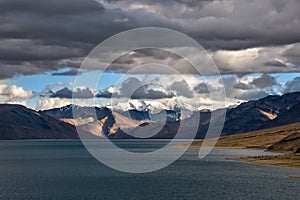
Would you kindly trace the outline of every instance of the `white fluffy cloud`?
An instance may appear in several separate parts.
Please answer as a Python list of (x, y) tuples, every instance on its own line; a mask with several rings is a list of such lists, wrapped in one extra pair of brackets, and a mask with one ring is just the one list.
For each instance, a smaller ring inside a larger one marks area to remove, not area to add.
[(57, 108), (68, 105), (72, 103), (72, 100), (68, 99), (54, 98), (40, 98), (42, 99), (38, 99), (37, 103), (36, 110), (46, 110), (48, 109)]
[(27, 99), (32, 97), (33, 96), (33, 92), (29, 90), (26, 90), (22, 87), (20, 87), (15, 85), (9, 86), (5, 84), (0, 84), (0, 96), (4, 99), (10, 100)]
[(33, 97), (34, 96), (32, 91), (30, 90), (26, 90), (22, 87), (21, 87), (14, 85), (10, 86), (5, 84), (1, 84), (0, 82), (0, 103), (13, 104), (18, 104), (22, 105), (27, 106), (27, 100)]

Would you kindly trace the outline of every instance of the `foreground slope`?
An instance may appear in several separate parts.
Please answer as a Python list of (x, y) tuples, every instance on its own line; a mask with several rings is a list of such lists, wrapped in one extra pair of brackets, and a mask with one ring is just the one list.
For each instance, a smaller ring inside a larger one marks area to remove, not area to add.
[[(285, 154), (274, 156), (260, 156), (250, 157), (234, 158), (230, 160), (233, 160), (251, 162), (262, 164), (266, 164), (280, 166), (295, 167), (300, 168), (300, 123), (292, 124), (276, 127), (260, 130), (246, 133), (220, 137), (215, 147), (224, 148), (255, 148), (267, 150), (279, 151)], [(200, 148), (204, 142), (198, 140), (191, 145), (192, 148)]]
[[(293, 151), (296, 147), (300, 148), (300, 123), (291, 124), (277, 127), (276, 127), (245, 133), (238, 134), (220, 137), (215, 147), (234, 148), (254, 148), (265, 149), (276, 150)], [(199, 147), (202, 145), (202, 141), (197, 141), (192, 144), (192, 147)]]

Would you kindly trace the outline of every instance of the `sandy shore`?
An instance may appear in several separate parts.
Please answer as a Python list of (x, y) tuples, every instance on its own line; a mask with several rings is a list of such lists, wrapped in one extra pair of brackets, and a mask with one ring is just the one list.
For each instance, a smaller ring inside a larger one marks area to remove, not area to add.
[[(250, 157), (230, 158), (230, 160), (233, 160), (247, 162), (251, 162), (261, 164), (275, 165), (278, 166), (291, 167), (300, 168), (300, 156), (298, 153), (297, 155), (290, 152), (283, 152), (282, 151), (283, 155), (271, 156), (260, 156)], [(226, 139), (222, 138), (219, 143), (219, 140), (214, 148), (225, 148), (229, 149), (232, 148), (249, 149), (253, 149), (267, 150), (266, 145), (262, 144), (261, 146), (257, 146), (253, 147), (252, 144), (250, 147), (246, 145), (240, 143), (236, 144), (230, 143), (230, 139)], [(200, 148), (203, 143), (203, 141), (198, 141), (193, 143), (190, 147), (191, 148)], [(300, 177), (299, 175), (298, 178)]]
[(261, 156), (249, 157), (233, 158), (229, 160), (234, 160), (248, 162), (252, 162), (261, 164), (265, 164), (279, 166), (289, 167), (293, 167), (300, 168), (300, 155), (288, 154), (284, 154), (286, 155), (270, 156)]
[(296, 178), (300, 179), (300, 176), (290, 176), (290, 178)]
[[(294, 154), (290, 152), (280, 152), (284, 154), (282, 155), (270, 156), (262, 156), (246, 157), (234, 158), (230, 158), (228, 159), (233, 160), (245, 162), (251, 162), (261, 164), (273, 165), (277, 166), (288, 167), (300, 168), (300, 154)], [(260, 140), (259, 145), (253, 145), (252, 141), (249, 143), (245, 141), (238, 143), (235, 142), (237, 138), (235, 137), (247, 137), (250, 135), (240, 135), (238, 136), (234, 136), (234, 138), (228, 136), (220, 138), (220, 139), (215, 146), (215, 148), (224, 148), (228, 149), (232, 148), (249, 149), (253, 149), (267, 150), (268, 144), (270, 144), (270, 140)], [(203, 141), (195, 141), (197, 142), (193, 142), (190, 148), (199, 148), (203, 145)], [(300, 174), (299, 176), (298, 175), (296, 176), (291, 177), (293, 178), (300, 178)]]

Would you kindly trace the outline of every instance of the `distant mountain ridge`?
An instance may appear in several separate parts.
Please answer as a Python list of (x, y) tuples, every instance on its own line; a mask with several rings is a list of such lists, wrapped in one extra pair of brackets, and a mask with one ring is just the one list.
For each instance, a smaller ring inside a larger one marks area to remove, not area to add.
[[(268, 96), (264, 98), (243, 103), (233, 108), (228, 108), (226, 111), (226, 116), (224, 126), (222, 132), (223, 136), (253, 131), (268, 128), (289, 124), (293, 123), (300, 122), (300, 117), (298, 113), (300, 113), (300, 92), (291, 93), (285, 94), (281, 96), (275, 95)], [(200, 110), (200, 120), (197, 134), (195, 138), (201, 139), (205, 137), (207, 131), (210, 124), (210, 119), (212, 112), (219, 112), (220, 110), (201, 112)], [(171, 123), (166, 123), (167, 125), (162, 129), (158, 135), (163, 135), (163, 133), (170, 133), (174, 127), (179, 127), (180, 121)], [(189, 118), (184, 120), (192, 126), (197, 126), (195, 125), (199, 122), (194, 120), (193, 119), (195, 115)], [(159, 137), (163, 139), (163, 136)]]
[[(75, 121), (73, 118), (73, 111), (80, 113), (80, 124), (84, 129), (88, 133), (96, 136), (114, 138), (133, 138), (136, 136), (146, 137), (148, 132), (140, 130), (156, 131), (157, 127), (162, 127), (156, 134), (151, 136), (151, 138), (173, 138), (176, 134), (179, 127), (183, 124), (187, 125), (191, 128), (186, 131), (197, 129), (197, 133), (196, 138), (204, 138), (209, 125), (212, 112), (218, 112), (221, 110), (211, 111), (207, 110), (203, 111), (195, 111), (189, 118), (181, 119), (179, 110), (172, 111), (172, 110), (161, 111), (160, 113), (152, 114), (146, 111), (130, 110), (127, 112), (117, 112), (105, 107), (100, 108), (96, 107), (83, 107), (72, 105), (37, 112), (18, 105), (10, 105), (4, 104), (0, 106), (0, 122), (1, 126), (0, 133), (0, 139), (18, 139), (41, 138), (78, 138), (74, 125)], [(257, 100), (243, 103), (233, 108), (226, 109), (226, 118), (222, 133), (222, 135), (229, 135), (247, 132), (299, 122), (300, 122), (300, 92), (283, 94), (282, 96), (270, 96)], [(200, 113), (200, 121), (196, 116)], [(96, 116), (92, 115), (96, 112)], [(167, 119), (165, 124), (165, 118)]]
[[(93, 130), (91, 133), (98, 136), (106, 136), (110, 135), (111, 132), (115, 132), (120, 131), (119, 129), (115, 127), (115, 118), (113, 115), (111, 110), (105, 107), (82, 107), (75, 105), (69, 105), (59, 108), (49, 109), (51, 110), (38, 111), (42, 114), (51, 116), (59, 120), (60, 120), (71, 123), (73, 125), (76, 123), (73, 121), (74, 115), (73, 117), (73, 112), (79, 113), (77, 114), (83, 119), (90, 119), (88, 118), (92, 119), (87, 121), (92, 125), (94, 129), (99, 129), (97, 132), (97, 130)], [(96, 124), (91, 122), (98, 121), (98, 123)], [(115, 128), (119, 130), (113, 130), (111, 129), (116, 129)], [(98, 119), (93, 119), (96, 117)]]
[[(127, 111), (110, 111), (112, 110), (106, 107), (82, 107), (75, 105), (69, 105), (59, 108), (55, 108), (47, 110), (37, 111), (40, 113), (46, 114), (56, 118), (58, 119), (67, 118), (73, 118), (73, 111), (79, 112), (81, 113), (86, 111), (87, 115), (91, 115), (91, 111), (93, 112), (96, 111), (98, 119), (101, 119), (106, 116), (112, 113), (112, 112), (121, 114), (122, 115), (131, 119), (140, 121), (144, 120), (157, 121), (176, 121), (180, 119), (181, 113), (180, 111), (176, 110), (161, 110), (160, 112), (156, 113), (152, 113), (148, 110), (144, 110), (130, 109)], [(91, 109), (95, 109), (93, 110), (89, 110)]]
[[(97, 127), (98, 131), (93, 131), (94, 135), (110, 137), (111, 138), (134, 138), (129, 134), (124, 133), (127, 132), (132, 132), (137, 133), (137, 130), (133, 130), (136, 128), (138, 129), (139, 125), (146, 126), (151, 124), (161, 123), (161, 121), (174, 122), (179, 120), (180, 116), (180, 112), (171, 110), (163, 110), (157, 113), (153, 114), (146, 110), (141, 111), (135, 109), (131, 109), (127, 111), (121, 111), (117, 112), (113, 111), (108, 108), (104, 107), (82, 107), (74, 105), (68, 105), (60, 108), (56, 108), (48, 110), (39, 111), (39, 113), (49, 115), (57, 119), (70, 123), (74, 126), (73, 112), (76, 112), (82, 119), (93, 118), (97, 117), (93, 121), (98, 121), (98, 123), (94, 124), (93, 127)], [(164, 134), (159, 134), (162, 138), (166, 137), (170, 138), (171, 137), (168, 133), (167, 136)]]

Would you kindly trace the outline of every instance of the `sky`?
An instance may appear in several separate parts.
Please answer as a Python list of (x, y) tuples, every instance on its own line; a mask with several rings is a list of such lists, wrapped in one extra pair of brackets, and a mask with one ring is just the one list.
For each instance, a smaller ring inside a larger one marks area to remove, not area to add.
[[(82, 105), (108, 106), (123, 110), (131, 108), (142, 109), (148, 108), (154, 112), (164, 109), (174, 109), (177, 105), (191, 110), (210, 109), (237, 105), (242, 102), (260, 98), (270, 95), (280, 95), (290, 92), (300, 91), (300, 1), (296, 0), (243, 0), (167, 0), (163, 1), (153, 0), (108, 0), (0, 0), (0, 102), (21, 104), (37, 110), (59, 107), (75, 102)], [(194, 53), (190, 46), (171, 37), (164, 38), (158, 34), (156, 42), (166, 46), (164, 50), (152, 48), (134, 50), (125, 54), (109, 49), (98, 57), (91, 58), (91, 64), (83, 69), (82, 64), (92, 50), (104, 41), (124, 31), (143, 27), (159, 27), (181, 32), (201, 45), (205, 50), (205, 55)], [(182, 56), (174, 54), (174, 49), (188, 55), (189, 59), (202, 59), (205, 69), (212, 66), (204, 62), (209, 57), (217, 67), (221, 75), (221, 79), (215, 74), (200, 75), (193, 70), (190, 63)], [(220, 99), (212, 107), (211, 92), (221, 92), (225, 88), (226, 99)], [(157, 63), (170, 66), (175, 73), (166, 72), (158, 65), (146, 66), (147, 63)], [(106, 71), (101, 64), (105, 62), (99, 58), (116, 58)], [(88, 80), (82, 85), (77, 84), (77, 80)], [(100, 75), (104, 75), (100, 81), (95, 81)], [(173, 45), (165, 45), (166, 40)]]

